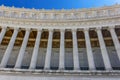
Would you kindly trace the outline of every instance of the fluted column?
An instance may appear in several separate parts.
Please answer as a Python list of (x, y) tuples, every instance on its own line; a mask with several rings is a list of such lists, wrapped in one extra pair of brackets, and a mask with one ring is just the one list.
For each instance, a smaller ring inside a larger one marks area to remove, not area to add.
[(0, 67), (4, 67), (2, 68), (6, 67), (7, 63), (11, 53), (14, 46), (15, 41), (18, 33), (18, 28), (15, 28), (12, 36), (9, 43), (7, 48), (4, 54), (3, 58), (1, 62)]
[(0, 45), (6, 32), (6, 28), (8, 27), (2, 27), (2, 30), (0, 34)]
[(31, 60), (30, 67), (28, 68), (32, 69), (35, 69), (37, 61), (38, 53), (39, 49), (40, 41), (42, 30), (40, 28), (37, 33), (37, 35), (34, 48)]
[(77, 40), (76, 29), (73, 29), (72, 31), (73, 43), (73, 58), (74, 66), (74, 70), (79, 70), (80, 69), (79, 64), (79, 59), (78, 55), (79, 57), (78, 52), (78, 47)]
[(47, 70), (51, 69), (50, 68), (51, 57), (52, 45), (53, 32), (53, 30), (51, 28), (49, 31), (48, 43), (47, 46), (47, 50), (46, 54), (45, 63), (44, 69)]
[(97, 33), (100, 46), (101, 52), (103, 59), (103, 60), (105, 67), (106, 70), (111, 70), (112, 68), (110, 62), (110, 61), (107, 50), (105, 44), (101, 30), (101, 28), (97, 28), (96, 31)]
[(118, 56), (120, 62), (120, 45), (119, 41), (115, 32), (114, 26), (110, 26), (112, 27), (109, 27), (109, 29), (113, 42)]
[(65, 54), (65, 48), (64, 50), (65, 46), (64, 47), (65, 38), (64, 40), (65, 36), (64, 38), (65, 31), (66, 30), (62, 29), (60, 31), (60, 49), (59, 62), (59, 70), (64, 70), (65, 67), (64, 62), (65, 64), (64, 59), (64, 54), (65, 56), (64, 52)]
[(15, 66), (15, 68), (20, 68), (21, 66), (24, 55), (27, 44), (29, 38), (30, 30), (31, 29), (26, 29), (26, 32), (23, 40), (22, 45), (19, 52)]
[(89, 30), (90, 29), (86, 28), (84, 30), (85, 37), (86, 47), (88, 60), (89, 69), (91, 70), (95, 70), (95, 67), (93, 55), (91, 46), (89, 34)]

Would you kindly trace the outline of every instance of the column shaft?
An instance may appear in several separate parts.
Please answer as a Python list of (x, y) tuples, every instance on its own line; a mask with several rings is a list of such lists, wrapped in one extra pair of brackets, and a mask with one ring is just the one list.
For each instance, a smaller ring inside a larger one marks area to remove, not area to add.
[(115, 47), (119, 60), (120, 62), (120, 45), (119, 41), (115, 32), (114, 27), (112, 27), (108, 30), (110, 30), (110, 33)]
[(47, 50), (46, 54), (45, 63), (44, 69), (49, 70), (50, 68), (51, 57), (52, 45), (53, 32), (52, 30), (49, 30), (49, 35), (48, 39)]
[(27, 29), (23, 40), (22, 45), (19, 52), (15, 66), (15, 68), (20, 68), (21, 66), (24, 55), (27, 44), (29, 38), (30, 30), (31, 29)]
[(97, 31), (98, 38), (100, 46), (101, 52), (103, 59), (106, 71), (107, 70), (111, 70), (112, 69), (109, 58), (105, 44), (102, 33), (101, 34), (101, 29), (97, 29), (96, 31)]
[(7, 48), (4, 54), (3, 58), (1, 62), (1, 65), (0, 66), (4, 68), (5, 66), (6, 68), (7, 63), (11, 53), (14, 46), (15, 41), (18, 33), (18, 29), (19, 28), (15, 29), (9, 43)]
[(95, 70), (95, 66), (94, 61), (92, 50), (90, 40), (88, 29), (85, 29), (84, 31), (85, 37), (86, 47), (88, 60), (89, 69), (91, 70)]
[(0, 35), (0, 45), (6, 32), (6, 27), (3, 27), (1, 32)]
[(79, 61), (78, 48), (77, 39), (76, 30), (72, 30), (73, 43), (73, 58), (74, 66), (74, 70), (79, 70), (80, 69), (79, 65)]
[(64, 66), (65, 68), (64, 63), (64, 54), (65, 52), (64, 47), (65, 49), (64, 43), (65, 39), (64, 41), (64, 36), (65, 30), (61, 30), (60, 33), (60, 49), (59, 62), (59, 70), (64, 70)]
[(31, 61), (29, 69), (30, 68), (31, 69), (35, 69), (37, 61), (37, 59), (39, 48), (41, 35), (41, 30), (39, 30), (37, 34), (37, 35), (34, 48)]

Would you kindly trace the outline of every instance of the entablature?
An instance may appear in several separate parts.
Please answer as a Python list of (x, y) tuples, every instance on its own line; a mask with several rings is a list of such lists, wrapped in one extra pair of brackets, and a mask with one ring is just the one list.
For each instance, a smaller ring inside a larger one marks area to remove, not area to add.
[(81, 28), (79, 29), (88, 28), (93, 28), (100, 27), (111, 26), (120, 25), (120, 18), (118, 17), (116, 18), (101, 19), (94, 20), (80, 21), (50, 21), (52, 22), (46, 21), (38, 21), (24, 20), (14, 19), (4, 18), (0, 18), (0, 25), (3, 26), (17, 27), (22, 28), (28, 28), (39, 29), (37, 28), (50, 29), (48, 28), (53, 29), (68, 29)]
[(6, 17), (10, 18), (25, 19), (40, 20), (59, 20), (57, 21), (62, 20), (77, 20), (92, 19), (101, 18), (110, 17), (119, 16), (120, 14), (120, 5), (116, 4), (117, 5), (110, 6), (106, 6), (98, 8), (81, 9), (73, 9), (67, 10), (63, 9), (59, 10), (53, 10), (55, 9), (50, 10), (40, 9), (42, 10), (32, 9), (19, 8), (11, 7), (6, 7), (2, 5), (0, 8), (0, 17)]

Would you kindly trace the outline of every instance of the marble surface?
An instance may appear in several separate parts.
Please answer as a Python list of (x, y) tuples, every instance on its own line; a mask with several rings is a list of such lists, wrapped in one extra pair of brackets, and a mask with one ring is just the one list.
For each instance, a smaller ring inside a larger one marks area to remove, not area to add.
[(58, 76), (54, 76), (40, 75), (25, 75), (27, 74), (21, 75), (17, 75), (11, 74), (13, 75), (9, 74), (10, 75), (6, 74), (2, 74), (1, 76), (0, 74), (0, 80), (120, 80), (120, 77), (118, 76), (60, 76), (56, 75)]

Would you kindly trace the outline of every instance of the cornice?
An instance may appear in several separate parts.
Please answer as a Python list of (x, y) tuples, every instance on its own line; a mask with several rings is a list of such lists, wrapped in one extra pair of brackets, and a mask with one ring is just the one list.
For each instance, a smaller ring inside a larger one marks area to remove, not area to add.
[[(21, 26), (23, 26), (23, 28), (27, 26), (32, 28), (36, 26), (38, 29), (39, 27), (40, 26), (49, 28), (48, 27), (56, 28), (57, 25), (57, 28), (62, 27), (66, 27), (70, 28), (74, 26), (75, 27), (83, 27), (88, 26), (86, 27), (101, 26), (112, 25), (119, 24), (120, 22), (120, 5), (116, 4), (117, 5), (110, 6), (106, 6), (98, 8), (82, 9), (80, 9), (76, 10), (78, 9), (64, 10), (66, 9), (58, 10), (47, 10), (41, 9), (43, 10), (30, 9), (20, 8), (10, 7), (6, 7), (2, 5), (0, 8), (0, 23), (2, 27), (2, 25), (5, 26), (16, 26), (16, 25), (20, 27)], [(27, 17), (21, 17), (22, 15), (22, 13), (26, 13), (26, 12), (28, 13)], [(17, 16), (13, 15), (12, 16), (12, 12), (15, 12), (18, 11)], [(37, 12), (37, 16), (36, 17), (34, 18), (29, 14), (36, 14)], [(56, 18), (55, 18), (54, 14), (56, 14), (60, 15), (58, 19)], [(47, 14), (45, 13), (49, 14), (48, 18), (45, 18), (44, 14)], [(37, 18), (36, 18), (37, 17), (38, 17), (38, 14), (40, 14), (39, 18)], [(97, 12), (101, 12), (100, 13), (96, 15)], [(4, 14), (1, 14), (1, 12), (4, 12)], [(66, 18), (67, 15), (70, 18)], [(75, 15), (79, 14), (78, 15), (78, 16)], [(87, 12), (87, 16), (86, 14)], [(42, 17), (44, 18), (41, 18)]]
[(96, 7), (90, 8), (86, 8), (72, 9), (74, 8), (70, 9), (63, 9), (65, 8), (61, 9), (43, 9), (45, 8), (41, 9), (36, 9), (32, 8), (32, 9), (21, 7), (23, 8), (18, 8), (13, 6), (11, 7), (6, 6), (2, 5), (1, 4), (0, 9), (8, 10), (12, 9), (10, 10), (17, 11), (21, 11), (25, 12), (23, 11), (28, 12), (26, 11), (30, 12), (28, 11), (33, 12), (56, 12), (54, 13), (59, 12), (57, 13), (62, 12), (72, 12), (77, 11), (77, 12), (81, 11), (79, 12), (86, 11), (98, 10), (111, 9), (120, 7), (120, 4), (113, 4), (115, 5), (108, 6)]
[(63, 20), (78, 20), (98, 18), (105, 17), (110, 17), (116, 15), (114, 16), (119, 15), (120, 15), (120, 5), (116, 4), (117, 5), (110, 6), (106, 6), (97, 8), (81, 9), (73, 9), (67, 10), (63, 9), (59, 10), (52, 9), (54, 10), (50, 10), (40, 9), (42, 10), (32, 9), (18, 8), (12, 7), (0, 6), (0, 17), (6, 17), (10, 18), (23, 19), (39, 20), (60, 20), (58, 21)]

